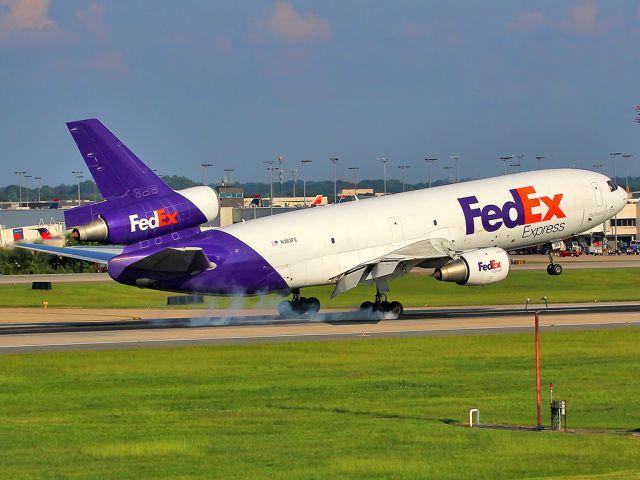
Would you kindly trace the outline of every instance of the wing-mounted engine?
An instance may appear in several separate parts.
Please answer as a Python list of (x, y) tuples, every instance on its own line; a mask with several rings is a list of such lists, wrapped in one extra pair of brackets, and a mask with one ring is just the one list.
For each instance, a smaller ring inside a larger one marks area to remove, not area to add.
[(78, 207), (65, 212), (65, 220), (68, 228), (73, 226), (71, 236), (78, 240), (114, 244), (128, 244), (197, 226), (215, 219), (218, 213), (218, 199), (216, 194), (209, 186), (199, 186), (181, 190), (168, 192), (163, 195), (149, 195), (136, 198), (136, 193), (108, 199), (102, 202)]
[(510, 267), (510, 261), (507, 252), (497, 247), (492, 247), (475, 250), (465, 253), (456, 259), (435, 270), (434, 276), (437, 280), (458, 283), (459, 285), (476, 286), (480, 286), (497, 282), (505, 279), (509, 273)]

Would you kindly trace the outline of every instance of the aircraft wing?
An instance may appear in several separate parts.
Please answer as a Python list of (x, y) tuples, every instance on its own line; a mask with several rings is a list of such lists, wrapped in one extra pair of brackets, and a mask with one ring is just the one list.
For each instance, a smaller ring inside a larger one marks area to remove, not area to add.
[(166, 248), (158, 252), (142, 258), (126, 267), (128, 269), (134, 269), (157, 273), (197, 273), (211, 268), (215, 268), (216, 265), (210, 262), (200, 247), (186, 247), (184, 248)]
[(356, 287), (359, 283), (370, 284), (375, 282), (378, 288), (382, 292), (388, 291), (387, 283), (388, 279), (406, 274), (416, 266), (427, 268), (436, 268), (442, 266), (452, 259), (455, 252), (453, 246), (447, 239), (441, 238), (425, 239), (403, 247), (388, 254), (363, 263), (335, 277), (336, 285), (331, 295), (331, 299), (346, 291)]
[(110, 259), (122, 253), (122, 247), (60, 247), (42, 244), (16, 243), (11, 246), (25, 249), (82, 260), (103, 264), (107, 264)]

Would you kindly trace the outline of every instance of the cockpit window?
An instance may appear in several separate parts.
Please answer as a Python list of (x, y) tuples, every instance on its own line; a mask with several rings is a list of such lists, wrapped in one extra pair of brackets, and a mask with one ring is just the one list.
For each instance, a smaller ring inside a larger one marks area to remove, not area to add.
[(611, 192), (612, 192), (616, 191), (618, 187), (617, 187), (616, 183), (612, 180), (608, 180), (607, 183), (607, 184), (609, 187)]

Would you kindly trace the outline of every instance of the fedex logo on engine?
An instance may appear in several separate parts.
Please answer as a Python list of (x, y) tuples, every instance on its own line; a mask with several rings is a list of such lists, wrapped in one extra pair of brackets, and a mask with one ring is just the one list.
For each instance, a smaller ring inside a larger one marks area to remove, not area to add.
[(166, 212), (165, 208), (154, 210), (152, 218), (141, 218), (136, 214), (129, 216), (130, 226), (132, 234), (137, 228), (141, 231), (177, 224), (178, 222), (177, 218), (178, 212), (170, 213)]
[(481, 271), (485, 271), (492, 270), (501, 269), (501, 262), (500, 262), (493, 260), (491, 260), (487, 263), (482, 262), (482, 261), (478, 262), (478, 270)]
[(528, 186), (510, 190), (513, 200), (505, 202), (502, 206), (489, 204), (482, 207), (475, 207), (479, 203), (476, 196), (463, 197), (458, 199), (464, 214), (466, 223), (466, 235), (473, 234), (475, 230), (475, 219), (480, 218), (484, 230), (488, 232), (496, 231), (504, 225), (507, 228), (512, 229), (517, 226), (528, 225), (548, 221), (554, 218), (561, 219), (567, 217), (560, 207), (563, 194), (558, 194), (551, 197), (545, 196), (537, 196), (534, 186)]

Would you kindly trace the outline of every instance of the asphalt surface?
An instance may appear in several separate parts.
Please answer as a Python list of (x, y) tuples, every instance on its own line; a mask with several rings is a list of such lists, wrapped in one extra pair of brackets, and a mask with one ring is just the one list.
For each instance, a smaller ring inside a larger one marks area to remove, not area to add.
[[(225, 344), (382, 338), (391, 337), (470, 335), (526, 332), (532, 330), (534, 311), (525, 311), (523, 307), (487, 308), (464, 308), (424, 310), (410, 310), (397, 320), (390, 320), (355, 312), (334, 312), (320, 315), (312, 319), (283, 319), (267, 315), (241, 315), (183, 318), (162, 318), (138, 320), (11, 323), (9, 318), (0, 327), (0, 353), (105, 349), (214, 344)], [(640, 327), (640, 303), (570, 305), (539, 308), (542, 330), (549, 331), (600, 328)]]

